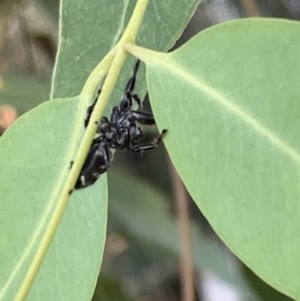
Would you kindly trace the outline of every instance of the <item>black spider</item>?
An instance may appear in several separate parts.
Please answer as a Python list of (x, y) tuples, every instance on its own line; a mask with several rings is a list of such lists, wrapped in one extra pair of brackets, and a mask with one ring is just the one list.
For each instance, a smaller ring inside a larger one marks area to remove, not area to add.
[[(75, 186), (75, 189), (80, 189), (92, 185), (98, 179), (101, 174), (106, 172), (111, 165), (113, 157), (110, 149), (126, 149), (135, 152), (142, 152), (156, 148), (167, 131), (163, 130), (159, 135), (152, 137), (152, 141), (147, 142), (143, 140), (144, 135), (142, 129), (138, 127), (137, 123), (148, 125), (153, 125), (155, 122), (153, 115), (142, 111), (142, 104), (138, 95), (133, 93), (137, 73), (139, 65), (139, 59), (135, 65), (133, 73), (126, 86), (123, 98), (119, 105), (114, 107), (110, 119), (103, 116), (98, 124), (97, 133), (99, 136), (93, 140), (92, 145)], [(84, 121), (85, 127), (89, 124), (90, 116), (96, 103), (97, 98), (92, 105), (87, 110), (87, 114)], [(138, 109), (132, 111), (133, 101), (137, 102)], [(98, 93), (101, 93), (100, 88)]]
[(80, 174), (75, 186), (75, 189), (80, 189), (92, 185), (99, 177), (103, 173), (105, 173), (110, 166), (112, 161), (112, 153), (109, 148), (104, 138), (101, 136), (98, 138), (94, 139), (90, 150), (87, 157)]

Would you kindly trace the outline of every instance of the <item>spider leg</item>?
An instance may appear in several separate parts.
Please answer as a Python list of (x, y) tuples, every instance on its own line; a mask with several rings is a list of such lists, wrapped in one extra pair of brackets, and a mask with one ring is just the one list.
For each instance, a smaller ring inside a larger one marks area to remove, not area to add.
[(131, 94), (131, 96), (135, 101), (138, 105), (138, 109), (140, 112), (143, 108), (142, 103), (138, 95), (136, 94)]
[(131, 144), (133, 137), (131, 137), (131, 131), (132, 131), (130, 127), (126, 127), (122, 128), (114, 128), (113, 131), (114, 132), (113, 139), (112, 143), (108, 146), (114, 149), (130, 149)]
[(97, 131), (98, 134), (102, 134), (106, 132), (109, 127), (110, 129), (110, 124), (111, 124), (107, 117), (106, 118), (105, 116), (101, 118), (100, 122), (96, 122), (97, 126), (98, 126)]
[(135, 144), (130, 150), (134, 152), (141, 152), (153, 149), (155, 149), (161, 141), (163, 137), (164, 137), (167, 132), (167, 131), (165, 128), (161, 133), (161, 134), (155, 137), (154, 138), (153, 140), (149, 142), (139, 143)]
[(133, 73), (131, 77), (127, 83), (125, 90), (125, 94), (129, 92), (131, 95), (133, 91), (135, 86), (136, 77), (138, 70), (140, 62), (140, 60), (137, 60), (137, 61), (134, 67)]
[(127, 147), (126, 146), (127, 150), (131, 150), (137, 145), (137, 141), (143, 137), (143, 133), (141, 129), (139, 127), (133, 126), (128, 130), (127, 139), (128, 137), (128, 139), (126, 143)]
[(127, 83), (125, 89), (124, 97), (123, 98), (120, 105), (120, 109), (123, 110), (121, 111), (131, 109), (132, 105), (132, 97), (138, 104), (140, 109), (142, 108), (140, 99), (138, 97), (136, 94), (134, 94), (135, 96), (132, 95), (135, 85), (137, 72), (139, 67), (140, 61), (138, 59), (134, 67), (133, 73), (131, 77)]
[(129, 92), (125, 92), (122, 100), (119, 106), (119, 110), (121, 114), (121, 112), (129, 111), (131, 110), (132, 104), (132, 98), (130, 93)]
[[(132, 140), (130, 132), (130, 128), (125, 128), (125, 133), (124, 131), (122, 135), (121, 133), (122, 139), (122, 143), (119, 143), (119, 146), (121, 146), (121, 148), (125, 148), (129, 149), (131, 145)], [(120, 140), (119, 142), (121, 142)]]
[(134, 115), (135, 120), (142, 124), (151, 125), (155, 124), (155, 121), (153, 115), (149, 113), (137, 111), (135, 111), (131, 110), (133, 117)]
[(124, 108), (120, 106), (120, 108), (116, 107), (113, 108), (113, 111), (111, 116), (110, 119), (111, 124), (113, 124), (120, 127), (125, 126), (124, 121), (126, 124), (126, 121), (130, 121), (130, 117), (132, 116), (131, 111), (131, 107), (127, 107), (127, 104), (125, 110)]
[(116, 123), (119, 118), (120, 114), (120, 111), (118, 107), (116, 106), (114, 107), (113, 108), (112, 113), (110, 118), (110, 122), (112, 123)]

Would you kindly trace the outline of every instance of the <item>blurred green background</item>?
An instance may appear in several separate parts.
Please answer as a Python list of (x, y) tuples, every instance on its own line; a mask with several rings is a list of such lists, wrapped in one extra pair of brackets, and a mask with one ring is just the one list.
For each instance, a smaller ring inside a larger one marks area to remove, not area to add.
[[(179, 231), (177, 219), (178, 213), (174, 199), (174, 184), (170, 175), (171, 171), (166, 150), (161, 146), (156, 150), (142, 156), (123, 152), (116, 152), (114, 165), (109, 172), (109, 208), (107, 241), (103, 264), (93, 299), (95, 301), (135, 300), (139, 301), (162, 300), (176, 301), (180, 299), (181, 288)], [(8, 0), (0, 0), (0, 135), (20, 115), (49, 99), (51, 79), (57, 48), (59, 5), (59, 0), (38, 0), (34, 1)], [(195, 272), (194, 288), (197, 300), (210, 301), (291, 300), (270, 287), (258, 278), (235, 257), (217, 237), (197, 207), (189, 200), (189, 204)], [(206, 0), (201, 3), (184, 33), (175, 46), (177, 48), (203, 29), (226, 20), (252, 16), (261, 17), (275, 17), (300, 20), (300, 1), (286, 0)], [(146, 98), (144, 106), (147, 110), (151, 110)]]

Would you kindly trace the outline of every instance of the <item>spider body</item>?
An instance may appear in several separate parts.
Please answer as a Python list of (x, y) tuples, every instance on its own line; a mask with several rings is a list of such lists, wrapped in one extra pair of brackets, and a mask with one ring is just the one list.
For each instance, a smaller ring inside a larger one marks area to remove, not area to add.
[(107, 145), (107, 142), (101, 137), (94, 139), (92, 146), (89, 152), (78, 179), (75, 186), (75, 189), (80, 189), (91, 185), (98, 179), (101, 174), (105, 173), (110, 166), (112, 161), (112, 154), (110, 150)]
[[(152, 141), (143, 141), (144, 134), (138, 123), (146, 125), (154, 125), (155, 121), (153, 115), (142, 111), (142, 104), (138, 95), (133, 92), (135, 86), (136, 76), (139, 65), (139, 59), (134, 68), (133, 73), (126, 86), (123, 98), (118, 106), (114, 106), (110, 118), (104, 117), (97, 124), (97, 133), (99, 136), (93, 140), (92, 145), (75, 186), (75, 190), (90, 186), (98, 179), (101, 174), (106, 172), (111, 165), (113, 157), (110, 149), (125, 149), (134, 152), (142, 152), (156, 148), (167, 131), (163, 130), (161, 134), (152, 137)], [(96, 103), (98, 96), (93, 104), (87, 109), (87, 113), (84, 122), (85, 127), (89, 124), (90, 116)], [(134, 100), (137, 104), (139, 109), (133, 110), (132, 108)], [(99, 93), (102, 91), (99, 88)]]

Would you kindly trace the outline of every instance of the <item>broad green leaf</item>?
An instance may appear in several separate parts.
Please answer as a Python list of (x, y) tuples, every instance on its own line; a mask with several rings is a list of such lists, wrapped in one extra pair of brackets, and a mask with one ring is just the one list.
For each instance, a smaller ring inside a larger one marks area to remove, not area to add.
[(147, 79), (151, 103), (160, 129), (165, 128), (169, 131), (164, 141), (175, 166), (191, 195), (218, 234), (236, 255), (267, 283), (295, 299), (300, 300), (300, 284), (299, 280), (300, 266), (300, 188), (299, 184), (300, 164), (300, 87), (299, 83), (300, 73), (300, 24), (296, 22), (267, 19), (249, 19), (221, 24), (199, 34), (178, 50), (169, 54), (153, 54), (149, 52), (140, 53), (147, 66)]
[[(122, 1), (118, 0), (90, 0), (83, 3), (69, 0), (63, 0), (61, 6), (61, 20), (60, 43), (59, 52), (54, 75), (53, 92), (53, 97), (64, 97), (79, 94), (83, 85), (89, 74), (108, 51), (112, 48), (122, 35), (125, 29), (137, 0)], [(179, 37), (189, 20), (192, 16), (200, 0), (193, 0), (181, 2), (156, 0), (150, 0), (147, 9), (144, 19), (137, 38), (137, 43), (153, 49), (161, 51), (170, 49)], [(124, 86), (132, 71), (133, 61), (126, 65), (124, 72), (121, 76), (120, 81), (113, 98), (115, 104), (119, 101), (120, 95), (124, 90)]]
[[(165, 194), (143, 181), (118, 170), (118, 172), (109, 172), (108, 176), (109, 182), (110, 203), (109, 204), (109, 224), (112, 224), (113, 231), (119, 231), (132, 241), (136, 243), (147, 252), (171, 260), (179, 260), (181, 253), (179, 242), (179, 236), (178, 223), (174, 217), (172, 217), (167, 207), (169, 200)], [(231, 258), (217, 240), (209, 239), (201, 231), (197, 226), (192, 224), (192, 241), (194, 260), (195, 265), (201, 271), (206, 270), (214, 273), (239, 291), (245, 300), (259, 300), (245, 279), (238, 266), (233, 266), (230, 262)]]
[[(78, 137), (82, 135), (83, 125), (77, 122), (79, 111), (78, 98), (60, 99), (43, 104), (20, 118), (0, 139), (0, 189), (1, 193), (0, 212), (1, 229), (0, 242), (0, 260), (2, 264), (0, 274), (0, 300), (9, 301), (13, 300), (26, 273), (47, 226), (51, 215), (60, 195), (63, 186), (69, 173), (70, 161), (74, 159), (78, 144)], [(95, 185), (95, 189), (78, 191), (73, 192), (60, 226), (36, 280), (26, 300), (90, 300), (92, 295), (101, 260), (105, 238), (107, 201), (107, 195), (106, 176), (103, 180)], [(104, 197), (100, 198), (100, 192)]]

